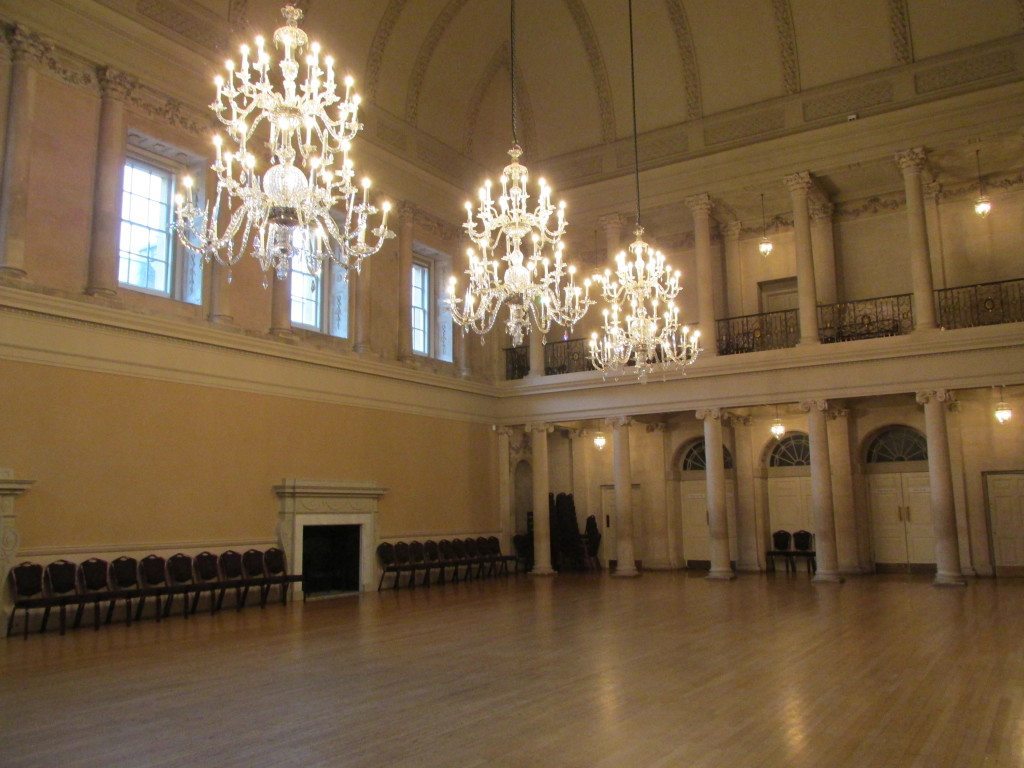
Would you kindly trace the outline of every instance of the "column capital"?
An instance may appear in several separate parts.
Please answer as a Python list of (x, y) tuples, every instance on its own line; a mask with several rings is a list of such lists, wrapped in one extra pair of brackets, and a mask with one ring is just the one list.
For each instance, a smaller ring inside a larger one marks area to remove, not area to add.
[(554, 432), (554, 426), (543, 422), (535, 422), (524, 425), (524, 430), (529, 433), (535, 433), (548, 434)]
[(737, 413), (729, 411), (725, 411), (723, 417), (724, 423), (732, 425), (749, 426), (754, 422), (751, 416)]
[(687, 206), (694, 214), (701, 213), (710, 215), (713, 205), (710, 196), (706, 193), (701, 193), (686, 198), (685, 202)]
[(933, 202), (937, 202), (941, 200), (942, 196), (942, 186), (941, 182), (933, 180), (923, 184), (923, 191), (925, 198)]
[(808, 413), (815, 410), (828, 414), (830, 406), (828, 400), (822, 399), (813, 399), (801, 402), (799, 406), (802, 411)]
[(813, 180), (809, 172), (805, 171), (801, 171), (796, 173), (790, 174), (782, 179), (792, 195), (801, 193), (805, 195), (813, 188), (814, 184)]
[(52, 44), (40, 35), (32, 31), (20, 24), (16, 24), (9, 35), (9, 43), (12, 53), (12, 58), (14, 62), (42, 63), (52, 51)]
[(933, 400), (942, 403), (951, 404), (955, 402), (955, 394), (953, 390), (940, 389), (932, 390), (920, 391), (916, 393), (916, 402), (920, 404), (924, 405)]
[(511, 426), (504, 425), (494, 425), (492, 428), (494, 432), (500, 436), (512, 437), (514, 430)]
[(598, 217), (597, 221), (601, 228), (606, 232), (610, 229), (620, 231), (629, 225), (629, 219), (625, 214), (617, 213), (612, 213), (604, 214)]
[(616, 416), (607, 418), (604, 421), (605, 426), (610, 429), (625, 427), (629, 427), (633, 423), (633, 419), (629, 416)]
[(121, 70), (107, 66), (99, 66), (96, 71), (101, 97), (122, 101), (126, 100), (139, 85), (137, 80)]
[(831, 221), (834, 213), (835, 207), (830, 201), (817, 198), (809, 200), (809, 214), (812, 221), (817, 221), (826, 220)]
[(648, 433), (661, 432), (665, 432), (667, 428), (666, 422), (654, 422), (652, 423), (645, 423), (645, 431)]
[(399, 203), (397, 212), (398, 218), (400, 224), (413, 224), (418, 210), (416, 205), (406, 201)]
[(904, 173), (919, 173), (925, 166), (927, 162), (926, 152), (922, 146), (913, 148), (896, 152), (894, 156), (897, 164)]
[(722, 408), (708, 408), (704, 409), (698, 409), (695, 413), (697, 419), (704, 421), (710, 419), (717, 421), (721, 421), (725, 412)]
[(742, 231), (742, 222), (737, 220), (735, 221), (730, 221), (719, 228), (722, 230), (723, 235), (726, 240), (738, 241)]

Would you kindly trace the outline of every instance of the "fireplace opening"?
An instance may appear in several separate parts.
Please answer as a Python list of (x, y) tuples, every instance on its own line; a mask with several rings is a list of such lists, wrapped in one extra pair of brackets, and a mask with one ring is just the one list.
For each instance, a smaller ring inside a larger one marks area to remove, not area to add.
[(360, 525), (327, 525), (303, 526), (303, 592), (308, 595), (359, 591), (360, 563)]

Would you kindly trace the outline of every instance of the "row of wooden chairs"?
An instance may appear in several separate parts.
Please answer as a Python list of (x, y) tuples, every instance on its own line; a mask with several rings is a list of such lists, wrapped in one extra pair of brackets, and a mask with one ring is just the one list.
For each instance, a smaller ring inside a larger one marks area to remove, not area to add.
[(169, 616), (175, 597), (180, 597), (184, 618), (197, 610), (200, 599), (205, 593), (209, 598), (211, 613), (220, 609), (227, 591), (234, 590), (236, 607), (240, 609), (245, 606), (250, 589), (259, 589), (261, 607), (265, 606), (272, 587), (279, 586), (281, 603), (286, 602), (289, 585), (302, 579), (287, 572), (284, 552), (276, 547), (264, 551), (251, 549), (242, 554), (230, 549), (218, 555), (205, 551), (195, 556), (179, 553), (167, 558), (152, 554), (140, 559), (122, 556), (108, 562), (94, 557), (79, 564), (60, 559), (43, 567), (40, 563), (24, 562), (12, 568), (9, 577), (14, 600), (7, 626), (7, 637), (11, 634), (17, 610), (24, 610), (24, 636), (28, 636), (29, 612), (34, 609), (43, 609), (40, 632), (44, 632), (52, 609), (57, 608), (60, 616), (60, 635), (66, 632), (68, 607), (76, 609), (72, 626), (79, 627), (86, 606), (92, 605), (95, 630), (100, 626), (101, 604), (107, 604), (105, 624), (111, 623), (118, 602), (124, 602), (126, 624), (142, 617), (147, 599), (155, 601), (155, 619)]
[(782, 557), (787, 571), (796, 571), (796, 558), (802, 558), (806, 561), (808, 573), (816, 572), (816, 554), (814, 546), (814, 536), (810, 531), (800, 530), (791, 533), (785, 530), (777, 530), (772, 533), (772, 548), (766, 552), (766, 558), (768, 570), (775, 571), (775, 557)]
[(376, 550), (382, 571), (378, 587), (379, 592), (387, 575), (394, 575), (393, 588), (398, 589), (403, 575), (408, 574), (408, 587), (415, 587), (417, 574), (423, 573), (421, 584), (429, 586), (432, 572), (437, 574), (437, 583), (444, 583), (450, 569), (452, 582), (472, 578), (474, 569), (476, 578), (502, 573), (508, 574), (508, 566), (511, 562), (516, 573), (519, 569), (519, 561), (516, 555), (502, 553), (500, 542), (496, 536), (421, 542), (417, 541), (380, 544)]

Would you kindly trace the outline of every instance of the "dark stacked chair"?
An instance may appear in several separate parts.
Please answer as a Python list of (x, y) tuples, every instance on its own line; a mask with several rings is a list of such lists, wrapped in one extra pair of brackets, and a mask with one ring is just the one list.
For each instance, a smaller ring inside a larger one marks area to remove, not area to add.
[(408, 586), (412, 587), (415, 586), (415, 568), (412, 562), (409, 544), (405, 542), (397, 542), (394, 547), (396, 563), (400, 570), (404, 573), (409, 573), (409, 579)]
[(264, 561), (267, 595), (274, 586), (280, 587), (280, 599), (282, 604), (286, 604), (291, 584), (302, 581), (302, 576), (287, 573), (286, 559), (284, 551), (276, 547), (267, 550), (264, 555)]
[(110, 574), (109, 581), (112, 592), (106, 619), (106, 624), (110, 624), (118, 600), (124, 600), (126, 613), (126, 623), (130, 624), (133, 618), (132, 603), (133, 598), (141, 600), (141, 587), (139, 579), (138, 562), (135, 558), (123, 556), (117, 558), (110, 563)]
[(216, 610), (218, 603), (216, 596), (218, 591), (222, 588), (217, 556), (208, 551), (204, 551), (193, 557), (194, 571), (194, 587), (191, 609), (192, 614), (196, 612), (200, 598), (204, 592), (209, 595), (211, 615)]
[(783, 559), (787, 573), (794, 568), (791, 546), (792, 540), (792, 535), (789, 531), (783, 530), (777, 530), (772, 533), (772, 548), (766, 552), (766, 564), (769, 571), (775, 571), (775, 558), (780, 557)]
[(168, 587), (165, 558), (151, 554), (139, 560), (139, 579), (141, 591), (135, 617), (136, 621), (142, 617), (147, 597), (152, 597), (156, 605), (155, 618), (159, 621), (162, 617), (162, 603), (164, 596), (168, 594)]
[(94, 629), (98, 631), (100, 623), (100, 604), (112, 598), (113, 594), (109, 581), (109, 565), (107, 561), (96, 558), (91, 558), (80, 564), (78, 571), (80, 600), (74, 622), (74, 628), (79, 627), (86, 604), (92, 603), (94, 611)]
[(75, 605), (79, 604), (78, 595), (78, 577), (76, 564), (63, 559), (51, 563), (46, 566), (44, 578), (45, 591), (51, 603), (45, 610), (41, 631), (45, 630), (46, 621), (51, 607), (57, 607), (59, 611), (59, 620), (60, 634), (65, 635), (67, 622), (66, 617), (67, 608), (69, 604)]
[(168, 558), (166, 566), (167, 583), (166, 594), (167, 598), (163, 613), (164, 618), (168, 616), (175, 596), (180, 595), (183, 603), (182, 614), (184, 618), (188, 618), (191, 593), (197, 591), (194, 581), (192, 557), (181, 553), (177, 553)]
[(249, 589), (254, 588), (259, 590), (261, 608), (265, 607), (269, 587), (266, 580), (264, 554), (261, 550), (250, 549), (245, 552), (242, 557), (243, 587), (242, 604), (246, 602)]
[(442, 570), (444, 574), (446, 567), (451, 567), (453, 571), (452, 581), (457, 583), (459, 580), (459, 570), (460, 564), (455, 554), (454, 548), (451, 541), (443, 538), (438, 544), (441, 561), (446, 564)]
[(429, 581), (431, 566), (426, 562), (423, 542), (414, 541), (409, 544), (410, 561), (413, 570), (413, 574), (410, 580), (410, 586), (415, 586), (415, 575), (416, 571), (423, 571), (423, 576), (422, 585), (429, 585)]
[(241, 610), (244, 606), (247, 593), (245, 589), (241, 554), (233, 550), (228, 550), (220, 554), (218, 559), (220, 568), (221, 586), (217, 601), (217, 610), (221, 609), (227, 589), (234, 589), (235, 593), (236, 609)]
[(45, 631), (45, 623), (49, 615), (50, 605), (44, 595), (43, 567), (37, 563), (24, 562), (11, 569), (9, 578), (12, 586), (14, 602), (7, 628), (7, 637), (11, 633), (16, 612), (20, 609), (24, 611), (24, 635), (27, 639), (29, 622), (29, 611), (36, 608), (44, 608), (44, 618), (40, 631)]
[(816, 572), (816, 555), (814, 547), (814, 539), (813, 534), (805, 530), (800, 530), (793, 533), (793, 558), (806, 558), (808, 572), (812, 573)]
[(381, 568), (381, 577), (378, 586), (378, 591), (381, 590), (385, 577), (389, 574), (394, 574), (394, 588), (397, 589), (399, 580), (402, 572), (397, 563), (394, 544), (383, 542), (378, 546), (376, 551)]
[(431, 585), (432, 574), (437, 573), (435, 583), (443, 584), (450, 579), (454, 582), (509, 572), (509, 562), (517, 573), (519, 558), (515, 555), (503, 554), (498, 536), (487, 537), (481, 536), (477, 538), (432, 540), (390, 543), (385, 541), (377, 547), (377, 554), (381, 570), (378, 591), (382, 590), (385, 579), (390, 575), (394, 577), (392, 588), (398, 589), (405, 574), (410, 574), (406, 585), (416, 587), (418, 574), (422, 571), (423, 576), (419, 583), (427, 586)]

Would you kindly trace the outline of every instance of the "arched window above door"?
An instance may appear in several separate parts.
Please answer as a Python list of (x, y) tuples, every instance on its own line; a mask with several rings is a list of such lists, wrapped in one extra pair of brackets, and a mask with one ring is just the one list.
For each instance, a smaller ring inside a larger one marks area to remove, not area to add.
[(913, 428), (901, 425), (894, 425), (883, 429), (871, 440), (867, 450), (866, 463), (878, 463), (927, 461), (927, 442), (925, 436)]
[(795, 432), (786, 435), (773, 447), (769, 456), (768, 467), (794, 467), (809, 466), (811, 462), (809, 440), (807, 434)]
[[(707, 467), (707, 463), (705, 447), (705, 441), (702, 439), (698, 439), (690, 443), (685, 449), (681, 461), (681, 469), (684, 471), (706, 471)], [(725, 469), (734, 469), (733, 458), (728, 448), (723, 446)]]

